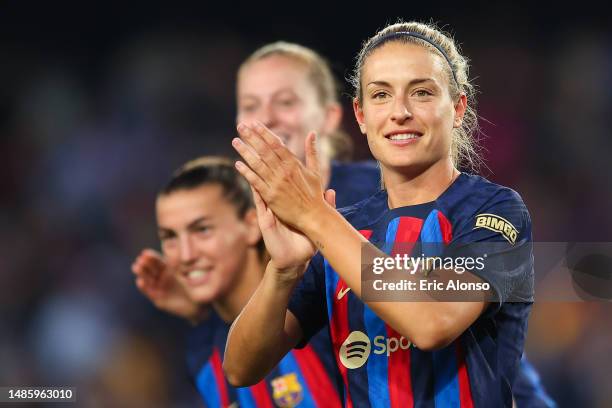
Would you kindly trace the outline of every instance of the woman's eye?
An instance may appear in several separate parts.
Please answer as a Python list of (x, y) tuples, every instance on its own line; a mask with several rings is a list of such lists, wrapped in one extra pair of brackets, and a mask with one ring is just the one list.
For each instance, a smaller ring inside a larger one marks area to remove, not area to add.
[(282, 99), (278, 101), (278, 105), (282, 107), (293, 107), (291, 106), (295, 105), (295, 99)]
[(415, 91), (415, 95), (419, 97), (423, 97), (430, 96), (433, 94), (430, 91), (422, 89)]
[(213, 228), (210, 226), (199, 226), (194, 229), (194, 231), (199, 235), (201, 235), (206, 236), (210, 234)]
[(387, 93), (385, 92), (379, 91), (381, 92), (375, 92), (372, 96), (373, 99), (384, 99), (387, 95)]
[(175, 236), (168, 236), (164, 237), (160, 237), (160, 239), (161, 243), (164, 248), (169, 248), (174, 247), (177, 243), (177, 237)]
[(240, 108), (241, 111), (243, 112), (250, 113), (255, 111), (256, 109), (256, 105), (252, 104), (250, 105), (242, 105)]

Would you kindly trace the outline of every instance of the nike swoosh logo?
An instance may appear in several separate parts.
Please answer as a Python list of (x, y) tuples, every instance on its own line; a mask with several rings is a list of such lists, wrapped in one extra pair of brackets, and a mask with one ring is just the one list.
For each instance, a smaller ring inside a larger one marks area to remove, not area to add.
[(346, 287), (348, 288), (340, 289), (337, 295), (337, 299), (340, 300), (350, 291), (350, 288)]

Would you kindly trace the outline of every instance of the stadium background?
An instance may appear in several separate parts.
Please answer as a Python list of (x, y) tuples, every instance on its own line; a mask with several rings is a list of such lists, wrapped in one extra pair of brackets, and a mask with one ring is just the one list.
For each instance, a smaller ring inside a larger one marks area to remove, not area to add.
[[(313, 47), (329, 58), (338, 77), (346, 77), (363, 39), (397, 17), (438, 21), (451, 27), (473, 64), (472, 73), (479, 88), (478, 106), (484, 128), (488, 178), (519, 190), (530, 209), (537, 241), (609, 241), (612, 233), (612, 184), (610, 159), (612, 152), (612, 40), (606, 15), (592, 7), (570, 8), (489, 4), (471, 8), (458, 2), (423, 5), (400, 3), (364, 7), (287, 3), (267, 9), (260, 4), (227, 3), (213, 9), (203, 1), (174, 6), (137, 2), (120, 6), (33, 5), (25, 2), (4, 2), (0, 12), (0, 147), (2, 158), (0, 181), (0, 385), (76, 385), (80, 406), (193, 406), (199, 402), (186, 377), (179, 333), (184, 324), (155, 310), (135, 289), (129, 268), (132, 260), (142, 246), (156, 246), (153, 208), (155, 192), (176, 166), (197, 155), (231, 153), (229, 140), (234, 136), (234, 74), (241, 60), (263, 43), (283, 39)], [(562, 407), (612, 407), (610, 345), (612, 341), (611, 304), (545, 302), (536, 304), (531, 318), (527, 351), (551, 394)], [(368, 158), (367, 148), (354, 125), (348, 96), (344, 96), (345, 124), (357, 144), (357, 158)]]

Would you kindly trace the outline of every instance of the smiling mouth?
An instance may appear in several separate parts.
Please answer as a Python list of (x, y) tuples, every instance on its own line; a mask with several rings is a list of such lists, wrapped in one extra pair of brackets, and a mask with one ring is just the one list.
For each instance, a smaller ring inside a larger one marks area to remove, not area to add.
[(186, 280), (188, 284), (193, 285), (199, 285), (205, 283), (209, 279), (211, 268), (204, 269), (200, 268), (186, 271), (182, 273), (182, 277)]
[(407, 132), (405, 133), (398, 133), (386, 135), (385, 138), (389, 140), (392, 144), (399, 145), (404, 145), (413, 143), (417, 141), (422, 135), (422, 134), (411, 132)]
[(388, 136), (389, 139), (393, 141), (398, 141), (416, 139), (420, 137), (421, 136), (413, 133), (406, 133), (404, 134), (397, 134)]

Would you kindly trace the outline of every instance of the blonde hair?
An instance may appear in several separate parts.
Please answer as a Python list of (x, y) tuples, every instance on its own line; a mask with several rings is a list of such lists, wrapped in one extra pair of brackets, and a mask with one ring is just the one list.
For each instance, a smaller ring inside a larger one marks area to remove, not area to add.
[[(328, 62), (320, 55), (310, 48), (298, 44), (281, 41), (278, 41), (261, 47), (255, 51), (240, 65), (237, 76), (239, 78), (244, 69), (250, 64), (271, 56), (281, 56), (289, 58), (302, 64), (307, 68), (308, 79), (314, 87), (316, 91), (318, 101), (322, 107), (326, 108), (330, 105), (339, 103), (338, 96), (339, 86), (333, 74)], [(323, 150), (329, 152), (330, 157), (343, 161), (349, 160), (353, 152), (353, 144), (351, 139), (342, 129), (338, 129), (328, 134), (326, 139), (327, 144)]]
[[(449, 93), (454, 101), (463, 93), (466, 97), (468, 102), (461, 126), (453, 130), (453, 134), (451, 146), (451, 157), (455, 166), (477, 172), (483, 162), (481, 157), (477, 137), (479, 133), (478, 118), (475, 108), (475, 88), (468, 77), (469, 69), (468, 59), (461, 54), (458, 46), (450, 35), (442, 31), (433, 24), (429, 24), (417, 22), (404, 22), (400, 22), (390, 25), (379, 31), (364, 43), (356, 59), (356, 63), (352, 75), (349, 79), (354, 88), (354, 96), (361, 106), (362, 100), (361, 75), (365, 61), (373, 51), (389, 41), (397, 41), (416, 44), (443, 58), (445, 62), (444, 67), (449, 85)], [(427, 41), (412, 35), (391, 36), (392, 33), (406, 32), (425, 37)], [(447, 56), (443, 55), (431, 42), (435, 44), (441, 48)]]

